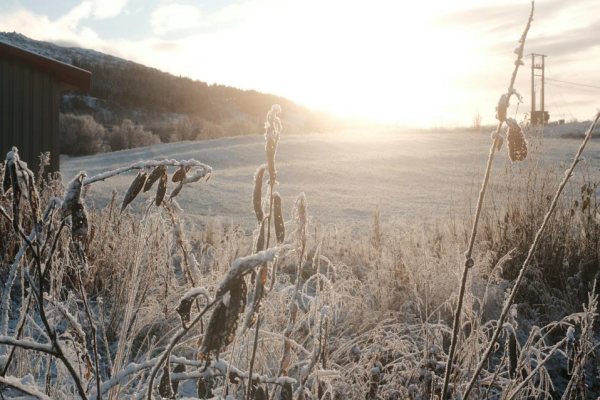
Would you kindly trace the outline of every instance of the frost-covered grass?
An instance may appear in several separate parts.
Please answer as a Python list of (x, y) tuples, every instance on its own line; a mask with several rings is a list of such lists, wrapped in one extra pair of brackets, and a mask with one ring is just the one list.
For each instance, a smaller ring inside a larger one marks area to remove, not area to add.
[[(472, 209), (485, 164), (489, 145), (489, 135), (470, 132), (449, 134), (364, 131), (350, 134), (304, 135), (287, 136), (284, 129), (279, 148), (278, 179), (281, 183), (276, 189), (288, 205), (298, 193), (305, 192), (310, 199), (311, 213), (315, 223), (345, 225), (357, 225), (362, 230), (369, 226), (374, 208), (379, 205), (384, 220), (395, 219), (411, 225), (433, 220), (462, 219)], [(221, 139), (208, 141), (167, 144), (87, 157), (61, 159), (61, 171), (67, 181), (83, 168), (91, 175), (125, 166), (140, 160), (171, 158), (182, 160), (194, 158), (210, 165), (219, 172), (212, 176), (209, 185), (193, 186), (178, 197), (188, 221), (193, 223), (216, 218), (242, 225), (243, 229), (255, 229), (251, 202), (253, 187), (252, 176), (256, 168), (264, 162), (264, 139), (260, 136)], [(568, 162), (579, 145), (579, 140), (551, 138), (544, 141), (545, 150), (540, 155), (540, 163), (557, 165)], [(133, 174), (119, 177), (90, 187), (90, 199), (103, 206), (108, 201), (113, 186), (123, 195), (133, 178)], [(491, 183), (496, 190), (504, 185), (501, 173), (510, 163), (504, 150), (499, 154), (493, 167)], [(600, 166), (600, 143), (592, 140), (586, 153), (591, 168)], [(133, 208), (140, 209), (147, 196), (133, 202)], [(522, 167), (514, 164), (513, 169)]]
[[(168, 193), (177, 186), (171, 182), (172, 173), (193, 158), (215, 169), (209, 182), (187, 184), (174, 201), (160, 208), (141, 208), (154, 197), (155, 188), (141, 194), (122, 214), (120, 205), (134, 174), (111, 175), (107, 183), (93, 182), (83, 191), (88, 217), (88, 237), (82, 258), (81, 249), (65, 230), (57, 243), (44, 296), (47, 318), (88, 397), (94, 398), (97, 388), (94, 351), (98, 353), (100, 391), (105, 398), (145, 398), (151, 370), (156, 369), (154, 396), (165, 372), (158, 361), (169, 360), (170, 379), (179, 383), (177, 397), (198, 396), (199, 385), (216, 396), (245, 397), (250, 363), (258, 386), (279, 398), (289, 383), (295, 399), (303, 392), (317, 398), (345, 398), (424, 399), (439, 395), (451, 336), (452, 314), (473, 211), (471, 207), (490, 137), (469, 133), (452, 135), (389, 134), (384, 135), (281, 137), (277, 154), (277, 191), (282, 193), (287, 246), (268, 273), (259, 324), (246, 329), (249, 314), (240, 316), (234, 341), (220, 351), (219, 360), (197, 360), (212, 310), (200, 317), (197, 309), (212, 304), (230, 307), (232, 295), (219, 295), (244, 264), (246, 273), (266, 259), (267, 254), (245, 258), (256, 251), (256, 218), (252, 204), (254, 171), (265, 161), (264, 138), (234, 138), (202, 143), (168, 145), (64, 161), (65, 183), (54, 181), (39, 187), (41, 209), (72, 197), (72, 191), (65, 196), (66, 178), (85, 168), (88, 178), (120, 167), (170, 165)], [(514, 392), (517, 398), (555, 396), (586, 383), (591, 396), (600, 393), (593, 328), (597, 302), (592, 292), (599, 261), (600, 221), (597, 216), (598, 144), (592, 142), (561, 200), (504, 329), (505, 334), (482, 373), (473, 395), (481, 399), (489, 388), (491, 399)], [(494, 165), (491, 186), (474, 251), (475, 264), (468, 281), (458, 347), (451, 380), (453, 393), (464, 388), (491, 335), (508, 287), (514, 279), (560, 179), (578, 144), (574, 140), (544, 139), (529, 132), (529, 157), (521, 163), (510, 163), (503, 148)], [(54, 355), (53, 345), (40, 319), (39, 309), (29, 303), (25, 271), (34, 271), (35, 260), (4, 217), (0, 223), (3, 280), (2, 366), (6, 366), (11, 347), (19, 346), (2, 381), (6, 397), (25, 393), (40, 398), (78, 397), (72, 375)], [(306, 192), (309, 220), (302, 236), (291, 209), (299, 192)], [(22, 200), (23, 231), (31, 232), (30, 204)], [(11, 188), (0, 199), (5, 214), (11, 216)], [(182, 326), (181, 303), (188, 302), (189, 320)], [(258, 279), (245, 278), (248, 293), (254, 293)], [(141, 160), (168, 158), (182, 162), (136, 163)], [(202, 221), (203, 225), (188, 229), (189, 221)], [(50, 213), (55, 225), (60, 222), (60, 213)], [(111, 186), (119, 187), (119, 194), (111, 198)], [(268, 179), (261, 190), (268, 194)], [(25, 312), (31, 317), (20, 322)]]

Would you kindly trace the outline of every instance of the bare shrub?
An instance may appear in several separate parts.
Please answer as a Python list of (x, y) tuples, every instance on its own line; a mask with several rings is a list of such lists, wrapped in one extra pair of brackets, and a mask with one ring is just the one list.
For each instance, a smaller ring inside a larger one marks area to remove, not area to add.
[(103, 145), (106, 134), (104, 127), (96, 122), (92, 116), (88, 115), (60, 114), (59, 125), (61, 153), (73, 156), (93, 155), (103, 150)]
[(149, 131), (145, 131), (142, 125), (135, 125), (131, 120), (125, 119), (120, 126), (113, 126), (113, 127), (108, 135), (108, 140), (111, 150), (115, 151), (155, 145), (160, 143), (160, 138)]

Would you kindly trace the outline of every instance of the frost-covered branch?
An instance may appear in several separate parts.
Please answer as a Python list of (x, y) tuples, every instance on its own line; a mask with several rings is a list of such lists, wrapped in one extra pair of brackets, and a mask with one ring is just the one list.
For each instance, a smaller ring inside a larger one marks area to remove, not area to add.
[[(114, 176), (133, 170), (138, 170), (161, 166), (170, 167), (168, 166), (177, 167), (199, 167), (203, 169), (204, 173), (197, 173), (192, 176), (197, 180), (208, 175), (213, 171), (212, 167), (193, 159), (179, 161), (172, 159), (166, 159), (159, 161), (154, 160), (144, 161), (139, 161), (128, 166), (109, 171), (96, 175), (84, 180), (83, 185), (86, 186), (96, 182), (105, 180)], [(198, 177), (200, 174), (203, 176)]]
[(19, 347), (24, 349), (36, 351), (41, 352), (55, 356), (57, 356), (57, 354), (54, 350), (52, 345), (48, 344), (42, 344), (29, 340), (19, 340), (9, 336), (0, 336), (0, 344)]

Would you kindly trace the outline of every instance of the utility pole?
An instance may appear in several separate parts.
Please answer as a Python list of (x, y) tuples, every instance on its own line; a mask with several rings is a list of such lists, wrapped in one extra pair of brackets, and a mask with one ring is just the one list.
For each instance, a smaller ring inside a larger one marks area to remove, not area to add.
[[(549, 116), (545, 110), (545, 59), (546, 55), (531, 53), (532, 60), (531, 78), (531, 105), (530, 122), (534, 125), (544, 125), (549, 118)], [(535, 77), (541, 77), (540, 100), (540, 111), (536, 111)], [(540, 57), (542, 63), (536, 64), (536, 57)], [(536, 75), (535, 70), (541, 70), (541, 75)]]
[(545, 121), (545, 67), (545, 54), (540, 57), (542, 58), (541, 67), (541, 89), (540, 93), (541, 97), (540, 103), (541, 107), (542, 123), (540, 124), (544, 125)]
[(530, 119), (531, 123), (534, 123), (534, 115), (536, 107), (535, 102), (536, 97), (535, 94), (535, 56), (537, 55), (532, 53), (531, 56), (532, 60), (531, 61), (531, 106)]

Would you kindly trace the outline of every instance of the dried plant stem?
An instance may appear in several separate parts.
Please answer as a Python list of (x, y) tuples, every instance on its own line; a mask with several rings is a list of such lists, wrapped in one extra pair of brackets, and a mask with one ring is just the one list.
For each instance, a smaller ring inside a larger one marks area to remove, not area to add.
[(147, 399), (151, 400), (154, 380), (162, 365), (170, 355), (171, 351), (175, 346), (202, 318), (217, 302), (221, 300), (221, 297), (217, 297), (212, 302), (208, 303), (202, 311), (186, 326), (184, 326), (174, 335), (166, 349), (158, 359), (151, 372), (148, 383)]
[[(94, 354), (95, 370), (95, 375), (97, 390), (97, 398), (100, 400), (101, 398), (101, 384), (99, 364), (99, 358), (97, 342), (97, 330), (91, 310), (88, 302), (87, 297), (83, 283), (80, 270), (78, 267), (77, 272), (77, 277), (83, 303), (90, 327), (92, 336), (92, 346)], [(81, 248), (77, 245), (79, 251), (82, 252)]]
[[(455, 311), (453, 325), (452, 339), (445, 372), (441, 399), (445, 400), (452, 370), (452, 365), (457, 345), (460, 320), (466, 287), (469, 269), (473, 266), (474, 262), (472, 258), (472, 254), (476, 237), (478, 226), (486, 191), (490, 176), (495, 152), (498, 144), (503, 123), (502, 119), (498, 124), (490, 151), (482, 185), (479, 194), (474, 221), (468, 245), (468, 249), (465, 253), (465, 259), (457, 306)], [(517, 74), (523, 55), (523, 50), (526, 38), (532, 22), (534, 9), (534, 3), (532, 0), (531, 10), (528, 21), (523, 34), (520, 40), (521, 44), (519, 52), (511, 78), (509, 88), (507, 95), (507, 105), (513, 93), (513, 89)]]
[(256, 323), (254, 340), (251, 360), (250, 361), (248, 376), (248, 385), (247, 389), (246, 400), (250, 400), (252, 392), (252, 384), (253, 380), (252, 378), (257, 348), (259, 334), (259, 330), (261, 319), (260, 312), (259, 314)]
[(534, 370), (532, 370), (530, 374), (525, 378), (523, 380), (507, 397), (506, 400), (510, 400), (514, 398), (527, 384), (537, 373), (548, 361), (555, 352), (561, 347), (562, 347), (567, 340), (567, 338), (564, 338), (553, 347), (545, 358), (540, 362), (538, 364)]
[(526, 257), (524, 261), (509, 297), (505, 303), (494, 332), (483, 356), (480, 360), (466, 389), (463, 398), (467, 399), (477, 380), (478, 376), (491, 353), (498, 337), (499, 337), (504, 322), (514, 301), (520, 285), (537, 249), (537, 247), (552, 215), (556, 208), (560, 197), (575, 168), (581, 159), (581, 155), (587, 144), (591, 138), (593, 132), (600, 118), (600, 113), (598, 113), (591, 125), (579, 149), (576, 154), (570, 167), (567, 171), (555, 194), (549, 209), (546, 214), (540, 227), (536, 234)]

